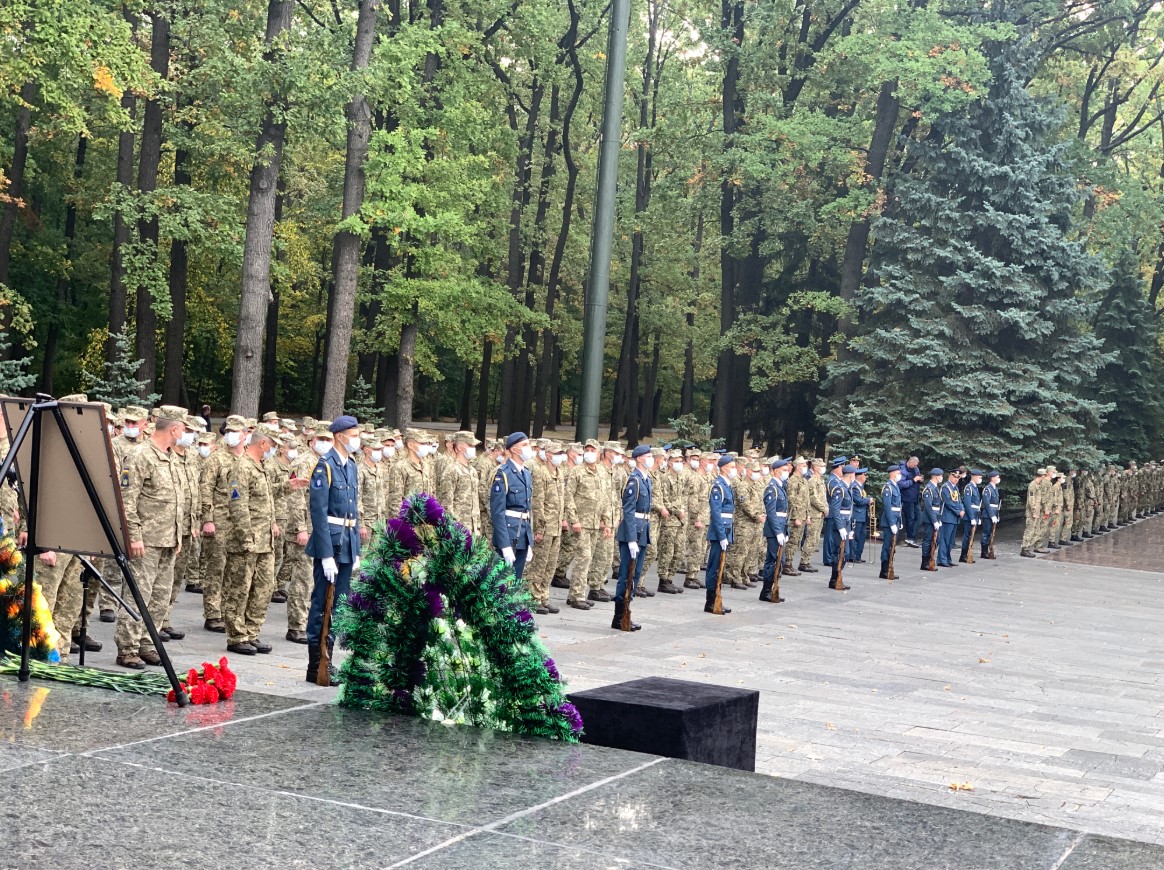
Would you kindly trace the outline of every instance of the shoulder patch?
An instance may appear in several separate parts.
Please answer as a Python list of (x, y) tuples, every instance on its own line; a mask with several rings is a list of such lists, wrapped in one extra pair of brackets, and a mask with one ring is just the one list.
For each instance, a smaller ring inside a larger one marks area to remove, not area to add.
[(230, 487), (231, 485), (231, 492), (230, 497), (233, 501), (240, 498), (239, 485), (237, 481), (232, 481)]
[(313, 478), (312, 483), (312, 488), (324, 488), (325, 475), (317, 473)]
[(122, 469), (120, 476), (120, 486), (124, 489), (129, 487), (130, 483), (130, 479), (128, 470)]

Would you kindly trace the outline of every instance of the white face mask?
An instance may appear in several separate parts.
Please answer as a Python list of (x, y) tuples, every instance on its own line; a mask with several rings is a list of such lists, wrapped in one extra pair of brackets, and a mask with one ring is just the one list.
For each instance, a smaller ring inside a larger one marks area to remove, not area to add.
[(701, 464), (698, 459), (693, 459), (689, 461), (691, 468), (698, 470)]
[(729, 479), (734, 479), (738, 477), (738, 472), (736, 468), (732, 468), (727, 471)]
[(495, 458), (496, 463), (500, 465), (505, 463), (505, 458), (504, 454), (497, 454)]
[(564, 454), (553, 454), (551, 458), (552, 463), (556, 466), (560, 466), (564, 464), (568, 457)]
[(247, 448), (252, 444), (254, 438), (253, 433), (247, 433), (245, 437), (245, 441), (244, 443)]
[(788, 480), (789, 474), (783, 471), (778, 474), (778, 478), (782, 484), (783, 483)]
[(194, 432), (184, 432), (179, 439), (179, 444), (184, 447), (190, 447), (195, 443), (196, 437)]
[(277, 450), (274, 446), (264, 451), (263, 457), (268, 460), (272, 459), (276, 454)]
[(325, 456), (332, 450), (332, 443), (325, 440), (314, 441), (312, 446), (315, 453), (320, 456)]
[(533, 459), (535, 452), (533, 448), (527, 445), (521, 449), (520, 454), (521, 459), (527, 462)]
[(140, 428), (136, 426), (132, 427), (128, 426), (123, 429), (123, 434), (130, 439), (136, 439), (140, 434)]
[(471, 461), (475, 459), (477, 454), (476, 447), (472, 446), (467, 446), (465, 452), (465, 456), (467, 460)]
[(359, 435), (354, 437), (350, 438), (346, 444), (346, 448), (349, 453), (355, 453), (361, 449), (362, 438)]
[(107, 429), (109, 436), (113, 436), (115, 432), (115, 427), (111, 424), (107, 424)]
[(290, 460), (295, 460), (298, 455), (298, 450), (293, 448), (287, 451), (287, 458)]
[(396, 447), (393, 445), (388, 445), (383, 448), (384, 455), (387, 457), (393, 457), (396, 452)]
[(541, 450), (539, 449), (537, 453), (538, 457), (542, 462), (546, 461), (546, 454), (545, 450)]
[(759, 481), (760, 477), (760, 473), (758, 472), (751, 472), (751, 479), (754, 481)]
[(683, 468), (683, 464), (680, 460), (680, 462), (673, 462), (672, 467), (675, 472), (680, 472)]
[(232, 448), (236, 447), (241, 443), (242, 433), (235, 431), (227, 431), (224, 436), (224, 442), (227, 446)]
[(613, 459), (613, 464), (617, 466), (624, 463), (624, 457), (616, 455)]
[(644, 457), (643, 466), (648, 470), (653, 469), (655, 464), (655, 460), (653, 456), (648, 455)]
[(208, 445), (200, 445), (198, 448), (199, 455), (203, 458), (208, 458), (211, 452), (211, 447)]
[(582, 458), (585, 464), (592, 465), (597, 463), (599, 458), (597, 452), (592, 451), (588, 451), (584, 453)]
[(375, 450), (370, 451), (370, 459), (373, 463), (377, 463), (381, 461), (383, 457), (382, 450)]
[(584, 456), (581, 454), (575, 454), (572, 458), (572, 464), (577, 465), (581, 465), (584, 460)]

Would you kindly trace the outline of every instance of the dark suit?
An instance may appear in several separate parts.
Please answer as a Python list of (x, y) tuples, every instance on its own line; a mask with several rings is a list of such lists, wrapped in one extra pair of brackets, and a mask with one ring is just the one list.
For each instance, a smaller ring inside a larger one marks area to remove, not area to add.
[(335, 581), (333, 606), (349, 593), (350, 581), (354, 563), (360, 552), (358, 470), (354, 460), (343, 461), (334, 449), (318, 461), (310, 479), (309, 490), (309, 509), (312, 525), (312, 533), (304, 552), (313, 559), (313, 586), (307, 627), (308, 645), (318, 646), (321, 640), (323, 614), (328, 584), (321, 561), (329, 557), (335, 560), (338, 571)]
[[(646, 548), (651, 539), (649, 518), (652, 504), (652, 480), (636, 466), (631, 472), (622, 495), (622, 515), (616, 534), (620, 555), (619, 571), (615, 597), (617, 601), (624, 601), (628, 581), (634, 587), (640, 582)], [(635, 561), (635, 574), (632, 581), (629, 575), (631, 557), (629, 545), (633, 541), (641, 549)]]
[(511, 460), (507, 460), (495, 473), (489, 499), (490, 516), (492, 524), (492, 543), (497, 553), (508, 547), (513, 549), (515, 558), (513, 569), (516, 578), (521, 578), (533, 538), (531, 520), (532, 476), (527, 468), (519, 467)]
[(729, 544), (734, 543), (734, 495), (730, 481), (721, 475), (713, 482), (709, 495), (709, 505), (710, 511), (708, 529), (706, 537), (710, 544), (705, 577), (705, 586), (709, 596), (714, 592), (720, 564), (727, 555), (719, 542), (726, 540)]

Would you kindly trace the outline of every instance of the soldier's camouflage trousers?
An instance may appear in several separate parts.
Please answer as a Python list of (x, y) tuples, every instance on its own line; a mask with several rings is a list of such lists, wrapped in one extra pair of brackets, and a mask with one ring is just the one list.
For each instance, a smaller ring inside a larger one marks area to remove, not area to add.
[(274, 553), (230, 552), (227, 557), (222, 589), (222, 606), (228, 645), (244, 643), (258, 638), (265, 619), (275, 585)]
[[(148, 604), (147, 609), (156, 627), (160, 627), (169, 606), (177, 551), (176, 547), (147, 547), (144, 556), (131, 560), (131, 570), (142, 597)], [(135, 655), (154, 650), (154, 644), (142, 622), (133, 620), (122, 610), (117, 614), (114, 636), (119, 655)], [(120, 595), (128, 602), (133, 602), (133, 596), (124, 580)]]

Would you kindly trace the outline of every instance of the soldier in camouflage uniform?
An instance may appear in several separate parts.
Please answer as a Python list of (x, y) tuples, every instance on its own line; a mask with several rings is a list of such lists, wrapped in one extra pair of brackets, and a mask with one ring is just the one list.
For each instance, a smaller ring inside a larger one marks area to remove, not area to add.
[[(551, 582), (551, 587), (569, 589), (570, 584), (567, 578), (567, 571), (569, 566), (578, 555), (578, 537), (568, 522), (563, 530), (558, 559)], [(563, 466), (562, 471), (567, 488), (570, 477), (578, 466), (584, 461), (582, 444), (574, 442), (566, 445), (566, 461)]]
[(1080, 534), (1081, 539), (1087, 539), (1094, 536), (1095, 519), (1099, 505), (1097, 478), (1090, 469), (1081, 469), (1080, 479), (1081, 484), (1078, 504), (1080, 508), (1081, 515)]
[(180, 640), (185, 637), (185, 632), (171, 625), (172, 611), (189, 573), (189, 566), (198, 561), (198, 549), (197, 544), (199, 533), (198, 519), (201, 515), (200, 496), (200, 469), (195, 444), (198, 435), (206, 430), (200, 418), (187, 414), (186, 423), (187, 429), (173, 449), (172, 460), (185, 502), (184, 508), (187, 521), (183, 527), (181, 549), (175, 561), (173, 586), (165, 616), (160, 625), (162, 639)]
[(789, 539), (786, 546), (787, 552), (783, 574), (790, 576), (799, 576), (798, 565), (803, 563), (803, 558), (800, 554), (802, 545), (807, 529), (812, 528), (810, 512), (809, 484), (804, 475), (807, 465), (807, 459), (798, 456), (794, 461), (793, 468), (786, 483), (786, 489), (789, 506)]
[(812, 477), (808, 479), (809, 511), (811, 523), (807, 527), (804, 545), (802, 546), (800, 572), (814, 572), (818, 570), (811, 565), (811, 557), (821, 545), (823, 524), (828, 512), (828, 506), (825, 488), (825, 461), (820, 458), (815, 458), (812, 463), (813, 471)]
[(455, 519), (467, 528), (475, 538), (481, 534), (480, 508), (480, 483), (477, 469), (473, 462), (476, 457), (476, 449), (480, 442), (471, 431), (459, 431), (453, 434), (453, 461), (437, 485), (436, 496)]
[[(592, 438), (584, 443), (582, 454), (583, 462), (567, 474), (564, 501), (565, 520), (576, 541), (576, 560), (567, 598), (567, 605), (582, 610), (591, 609), (592, 605), (588, 598), (588, 580), (593, 560), (599, 548), (604, 528), (609, 535), (610, 520), (607, 473), (599, 464), (600, 443)], [(609, 594), (599, 587), (595, 595), (595, 601), (610, 600)]]
[(724, 573), (725, 580), (735, 589), (747, 589), (752, 587), (748, 577), (748, 560), (751, 547), (751, 535), (758, 522), (762, 524), (764, 515), (760, 492), (755, 488), (749, 459), (738, 459), (739, 474), (731, 483), (735, 505), (734, 530), (734, 542), (727, 552), (727, 562)]
[(200, 503), (202, 511), (201, 544), (201, 563), (203, 595), (204, 628), (208, 631), (222, 633), (226, 630), (222, 609), (222, 589), (227, 557), (227, 540), (231, 533), (230, 505), (236, 465), (244, 449), (245, 419), (238, 415), (230, 415), (224, 425), (223, 443), (210, 456), (202, 470)]
[(666, 506), (666, 514), (660, 512), (658, 547), (658, 573), (659, 579), (658, 592), (676, 595), (684, 590), (671, 583), (675, 573), (681, 567), (686, 540), (688, 495), (686, 481), (686, 474), (682, 451), (673, 449), (669, 457), (664, 457), (665, 465), (659, 473), (652, 493), (652, 510), (658, 502)]
[(1046, 497), (1043, 485), (1047, 470), (1039, 467), (1035, 476), (1028, 485), (1025, 511), (1026, 519), (1020, 555), (1034, 559), (1037, 548), (1041, 548), (1043, 533), (1048, 518)]
[(601, 516), (603, 524), (591, 562), (588, 579), (588, 600), (600, 602), (613, 600), (604, 587), (610, 574), (615, 548), (614, 534), (615, 528), (615, 517), (621, 517), (621, 491), (616, 474), (615, 460), (623, 457), (622, 447), (616, 442), (604, 442), (601, 454), (602, 458), (598, 467), (603, 476), (605, 506)]
[(361, 544), (369, 541), (377, 525), (385, 522), (388, 518), (386, 508), (387, 471), (383, 468), (383, 444), (374, 433), (367, 433), (361, 436), (361, 450), (358, 464), (360, 532)]
[(387, 514), (394, 516), (400, 509), (402, 502), (408, 497), (420, 492), (435, 493), (432, 467), (422, 456), (422, 452), (427, 455), (432, 437), (416, 429), (408, 429), (404, 434), (405, 456), (391, 468), (387, 483), (385, 501)]
[[(121, 472), (121, 484), (134, 576), (151, 618), (158, 626), (165, 617), (173, 585), (173, 573), (184, 530), (189, 523), (179, 475), (172, 460), (172, 449), (185, 430), (186, 410), (171, 406), (161, 406), (153, 434), (139, 449), (129, 454)], [(161, 659), (142, 623), (131, 619), (122, 610), (116, 619), (115, 640), (118, 650), (116, 662), (119, 666), (141, 670), (146, 664), (161, 665)], [(123, 584), (123, 598), (130, 595), (129, 589)]]
[(1060, 526), (1058, 543), (1062, 547), (1070, 546), (1075, 514), (1075, 487), (1076, 473), (1070, 464), (1066, 464), (1062, 478), (1062, 496), (1063, 502), (1062, 517)]
[(478, 482), (478, 503), (481, 533), (485, 540), (492, 540), (492, 522), (489, 505), (490, 488), (498, 467), (505, 457), (500, 443), (495, 439), (489, 439), (485, 445), (485, 449), (481, 451), (474, 461)]
[(532, 481), (532, 491), (530, 511), (534, 538), (534, 555), (524, 574), (535, 602), (537, 614), (558, 613), (559, 609), (549, 601), (549, 589), (553, 571), (557, 563), (564, 521), (565, 477), (562, 469), (566, 457), (564, 448), (558, 443), (545, 441), (545, 446), (539, 446), (539, 455), (545, 455), (545, 459), (528, 463)]
[(692, 447), (686, 452), (685, 467), (682, 481), (686, 515), (685, 538), (682, 559), (679, 570), (684, 576), (683, 588), (699, 589), (703, 585), (694, 578), (700, 569), (706, 542), (703, 540), (705, 507), (708, 503), (701, 451)]
[(1064, 500), (1063, 496), (1062, 475), (1054, 466), (1047, 466), (1047, 475), (1050, 480), (1050, 485), (1047, 491), (1047, 503), (1050, 515), (1043, 545), (1049, 550), (1059, 549), (1058, 540), (1063, 517)]
[(276, 519), (276, 497), (268, 471), (264, 467), (264, 459), (273, 458), (279, 439), (278, 430), (266, 423), (256, 427), (251, 440), (234, 466), (229, 505), (231, 529), (226, 543), (228, 555), (223, 585), (223, 612), (226, 625), (227, 651), (243, 655), (271, 652), (271, 647), (258, 637), (266, 616), (274, 586), (274, 544), (281, 532)]

